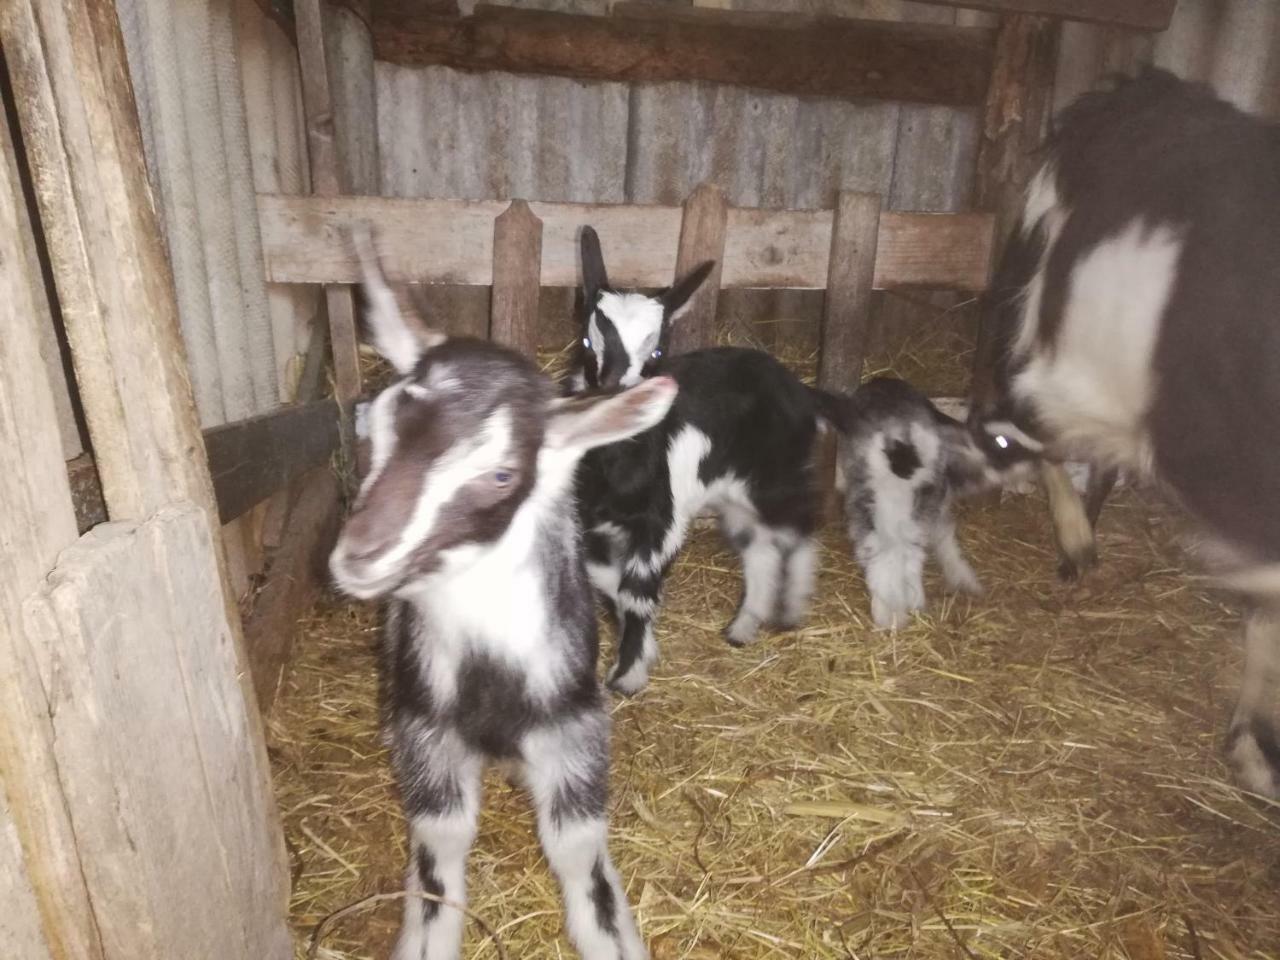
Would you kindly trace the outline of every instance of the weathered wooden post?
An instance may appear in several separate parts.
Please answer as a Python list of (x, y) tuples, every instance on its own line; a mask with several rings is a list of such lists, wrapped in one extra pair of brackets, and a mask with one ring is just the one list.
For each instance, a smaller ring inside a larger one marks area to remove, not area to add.
[[(880, 225), (882, 198), (878, 194), (841, 191), (833, 213), (827, 285), (822, 325), (817, 381), (819, 387), (835, 391), (852, 392), (860, 382), (866, 353)], [(828, 516), (836, 509), (834, 493), (834, 436), (828, 435), (822, 442), (818, 458), (819, 482)]]
[(493, 274), (490, 335), (492, 339), (535, 359), (538, 343), (537, 327), (540, 290), (543, 223), (523, 200), (514, 200), (506, 210), (494, 220)]
[(728, 209), (727, 202), (721, 190), (711, 183), (701, 183), (690, 195), (684, 204), (675, 275), (677, 280), (707, 260), (716, 260), (716, 267), (694, 296), (686, 312), (675, 325), (671, 341), (671, 352), (680, 353), (713, 345), (715, 337), (715, 319), (723, 265)]

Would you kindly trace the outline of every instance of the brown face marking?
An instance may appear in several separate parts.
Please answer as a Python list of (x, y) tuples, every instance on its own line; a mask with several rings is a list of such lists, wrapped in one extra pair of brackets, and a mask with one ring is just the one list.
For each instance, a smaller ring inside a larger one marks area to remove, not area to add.
[[(549, 385), (529, 361), (509, 350), (482, 341), (454, 339), (427, 353), (412, 374), (397, 385), (399, 393), (391, 403), (371, 410), (371, 433), (383, 435), (390, 448), (376, 473), (367, 479), (338, 544), (349, 572), (356, 578), (402, 544), (418, 505), (425, 496), (442, 497), (432, 521), (393, 576), (397, 583), (439, 567), (441, 552), (466, 544), (492, 542), (501, 536), (537, 481), (537, 455), (544, 435)], [(496, 417), (507, 417), (510, 435), (507, 450), (473, 476), (450, 476), (450, 457), (464, 444), (480, 439)], [(457, 483), (451, 492), (432, 486), (442, 482)]]

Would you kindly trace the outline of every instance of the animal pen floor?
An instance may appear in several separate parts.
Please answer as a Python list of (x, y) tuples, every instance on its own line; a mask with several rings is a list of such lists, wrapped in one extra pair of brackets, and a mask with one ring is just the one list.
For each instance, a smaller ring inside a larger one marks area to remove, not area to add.
[[(930, 615), (895, 636), (869, 630), (866, 593), (837, 525), (827, 527), (815, 613), (805, 628), (734, 651), (719, 636), (737, 602), (740, 572), (712, 530), (699, 530), (673, 570), (660, 620), (661, 660), (647, 691), (614, 704), (612, 848), (655, 959), (736, 957), (929, 958), (1259, 958), (1280, 956), (1280, 807), (1242, 796), (1228, 785), (1218, 750), (1240, 667), (1235, 609), (1185, 575), (1173, 521), (1142, 492), (1124, 490), (1103, 514), (1100, 568), (1074, 588), (1058, 583), (1041, 498), (1013, 496), (1001, 507), (974, 505), (962, 511), (961, 538), (989, 591), (981, 600), (944, 598), (932, 580)], [(291, 679), (271, 721), (272, 757), (296, 875), (292, 920), (303, 943), (320, 917), (365, 895), (400, 889), (404, 832), (376, 725), (373, 608), (336, 602), (324, 604), (304, 626)], [(494, 929), (511, 958), (570, 957), (554, 883), (537, 847), (530, 811), (522, 794), (491, 772), (469, 876), (472, 909)], [(390, 900), (343, 920), (325, 937), (321, 957), (386, 957), (401, 907)], [(466, 956), (504, 956), (470, 923)]]

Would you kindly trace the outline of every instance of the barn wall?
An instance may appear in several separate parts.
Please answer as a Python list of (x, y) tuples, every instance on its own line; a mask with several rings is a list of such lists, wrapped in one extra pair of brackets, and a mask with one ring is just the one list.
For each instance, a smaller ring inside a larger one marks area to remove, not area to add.
[[(378, 62), (377, 77), (381, 193), (391, 196), (527, 198), (589, 202), (680, 203), (700, 181), (715, 182), (737, 206), (831, 208), (840, 189), (882, 193), (889, 209), (962, 210), (969, 206), (977, 139), (977, 110), (807, 98), (706, 84), (625, 85), (495, 73), (469, 74), (442, 67), (413, 68)], [(802, 353), (815, 344), (820, 293), (728, 291), (720, 299), (721, 322), (734, 338), (775, 346), (785, 340)], [(722, 0), (700, 4), (747, 10), (764, 9), (970, 25), (994, 24), (991, 16), (893, 0), (818, 2), (811, 0)], [(428, 309), (457, 331), (483, 331), (487, 310), (487, 290), (435, 289), (427, 292)], [(572, 339), (569, 292), (543, 291), (543, 345), (555, 347)], [(604, 13), (606, 0), (542, 0), (526, 5), (584, 13)], [(912, 308), (885, 300), (878, 310), (880, 326), (895, 329), (908, 322)], [(603, 237), (607, 259), (609, 245), (625, 239)]]
[(1106, 28), (1083, 24), (1065, 24), (1063, 30), (1063, 42), (1055, 84), (1055, 109), (1060, 109), (1079, 94), (1095, 87), (1106, 74), (1115, 70), (1130, 71), (1142, 64), (1153, 63), (1188, 79), (1209, 83), (1218, 93), (1245, 110), (1270, 117), (1280, 116), (1280, 5), (1272, 0), (1178, 0), (1170, 29), (1158, 35), (1145, 37), (1115, 28)]
[(126, 43), (150, 178), (174, 269), (182, 329), (201, 425), (207, 427), (238, 420), (272, 409), (280, 400), (257, 226), (243, 93), (235, 53), (236, 10), (234, 0), (120, 0), (117, 6)]

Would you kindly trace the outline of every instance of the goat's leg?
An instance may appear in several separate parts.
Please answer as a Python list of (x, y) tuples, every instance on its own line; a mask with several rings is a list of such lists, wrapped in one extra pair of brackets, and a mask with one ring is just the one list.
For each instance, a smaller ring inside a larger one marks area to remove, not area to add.
[(1048, 499), (1060, 561), (1059, 576), (1065, 580), (1075, 579), (1096, 563), (1096, 549), (1093, 528), (1081, 499), (1062, 464), (1045, 460), (1040, 465), (1041, 477)]
[(617, 595), (618, 635), (617, 660), (606, 681), (611, 689), (627, 695), (636, 693), (647, 685), (650, 667), (657, 661), (658, 651), (654, 628), (661, 600), (662, 586), (669, 560), (667, 549), (673, 556), (680, 544), (668, 545), (663, 530), (653, 525), (642, 524), (625, 531), (625, 548), (617, 555), (621, 572)]
[[(392, 960), (452, 960), (460, 955), (465, 916), (459, 907), (465, 904), (465, 863), (475, 835), (481, 789), (482, 761), (449, 732), (413, 730), (397, 736), (394, 751), (409, 834), (410, 859), (406, 873), (406, 893), (401, 930)], [(417, 896), (424, 893), (447, 900), (449, 905)]]
[(1239, 783), (1248, 790), (1280, 800), (1280, 718), (1277, 714), (1280, 707), (1280, 606), (1257, 608), (1248, 617), (1245, 627), (1245, 659), (1242, 686), (1227, 740), (1227, 749)]
[(923, 570), (925, 550), (922, 542), (899, 536), (887, 536), (876, 530), (861, 530), (851, 523), (849, 534), (855, 545), (855, 556), (863, 570), (871, 600), (872, 620), (881, 629), (895, 629), (905, 625), (911, 613), (924, 608)]
[(944, 504), (942, 511), (931, 528), (933, 552), (938, 561), (947, 588), (954, 592), (962, 592), (977, 596), (983, 592), (982, 585), (972, 567), (964, 556), (956, 537), (955, 524), (948, 505)]
[(1117, 483), (1119, 471), (1114, 467), (1103, 468), (1096, 465), (1090, 465), (1089, 474), (1085, 498), (1085, 511), (1091, 530), (1095, 531), (1102, 508)]
[(533, 731), (525, 737), (521, 747), (526, 779), (535, 804), (539, 833), (544, 851), (561, 889), (568, 933), (583, 960), (645, 960), (648, 955), (632, 916), (620, 878), (608, 853), (606, 809), (608, 770), (608, 720), (603, 711), (591, 711), (571, 721)]
[(785, 542), (791, 545), (789, 550), (785, 551), (783, 563), (783, 583), (780, 601), (779, 624), (783, 629), (793, 629), (801, 625), (807, 617), (810, 601), (814, 591), (818, 561), (817, 545), (812, 536), (787, 530)]
[(773, 621), (778, 610), (784, 563), (783, 553), (774, 531), (744, 511), (730, 510), (721, 516), (722, 527), (730, 543), (739, 554), (743, 569), (743, 592), (736, 615), (726, 629), (726, 639), (733, 646), (741, 647), (754, 642), (763, 626)]
[(608, 609), (610, 616), (617, 618), (619, 614), (618, 597), (622, 577), (621, 550), (617, 535), (607, 528), (587, 530), (584, 535), (585, 568), (592, 585)]
[(606, 681), (611, 689), (627, 695), (635, 694), (647, 685), (650, 667), (656, 662), (658, 653), (654, 625), (661, 597), (663, 569), (656, 569), (635, 555), (626, 561), (620, 581), (617, 604), (618, 624), (617, 660)]

